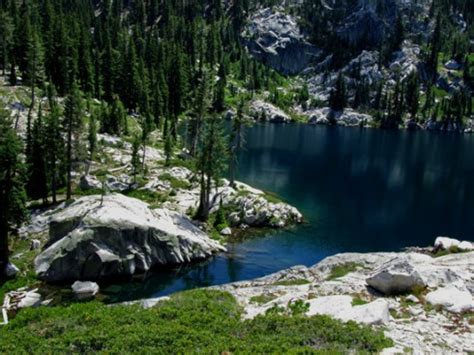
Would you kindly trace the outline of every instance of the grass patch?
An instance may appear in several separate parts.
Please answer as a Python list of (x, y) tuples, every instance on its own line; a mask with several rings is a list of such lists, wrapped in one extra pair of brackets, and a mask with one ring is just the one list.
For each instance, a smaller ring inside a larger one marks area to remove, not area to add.
[(263, 197), (270, 203), (278, 204), (279, 203), (283, 203), (284, 201), (276, 194), (272, 192), (265, 192)]
[(260, 305), (268, 303), (277, 298), (277, 296), (273, 294), (262, 294), (260, 295), (251, 297), (250, 300), (251, 303), (259, 304)]
[(292, 280), (284, 280), (273, 283), (274, 286), (292, 286), (305, 285), (310, 283), (310, 281), (306, 279), (294, 279)]
[(149, 190), (133, 190), (129, 191), (124, 193), (124, 194), (129, 197), (138, 199), (150, 204), (150, 208), (159, 208), (162, 204), (168, 200), (168, 195), (164, 193), (148, 191)]
[(441, 249), (432, 254), (432, 256), (436, 258), (451, 254), (456, 254), (470, 252), (468, 251), (459, 249), (456, 245), (455, 247), (454, 245), (447, 249)]
[(333, 267), (329, 276), (327, 280), (334, 280), (338, 278), (342, 277), (350, 273), (355, 271), (362, 266), (361, 264), (350, 262), (351, 263), (346, 263)]
[(10, 262), (17, 266), (20, 271), (15, 278), (3, 281), (0, 281), (0, 304), (3, 304), (3, 300), (6, 293), (26, 286), (30, 286), (38, 282), (34, 268), (34, 259), (39, 251), (37, 250), (30, 250), (30, 240), (22, 240), (16, 236), (15, 238), (11, 238), (10, 248), (13, 252), (10, 258)]
[(252, 320), (241, 321), (242, 310), (231, 295), (225, 292), (204, 290), (197, 290), (179, 294), (153, 308), (146, 310), (136, 306), (119, 306), (109, 307), (96, 302), (75, 304), (67, 307), (44, 307), (24, 310), (6, 326), (0, 328), (0, 347), (4, 353), (198, 353), (291, 353), (357, 352), (372, 353), (393, 346), (393, 342), (385, 337), (382, 332), (351, 322), (345, 324), (325, 316), (315, 316), (311, 317), (270, 314), (259, 316)]
[(352, 306), (358, 306), (368, 304), (368, 302), (359, 297), (354, 297), (352, 301)]
[(161, 175), (160, 174), (159, 178), (164, 181), (168, 181), (173, 189), (188, 189), (192, 186), (191, 185), (188, 181), (182, 180), (174, 177), (170, 174), (169, 173), (165, 173)]

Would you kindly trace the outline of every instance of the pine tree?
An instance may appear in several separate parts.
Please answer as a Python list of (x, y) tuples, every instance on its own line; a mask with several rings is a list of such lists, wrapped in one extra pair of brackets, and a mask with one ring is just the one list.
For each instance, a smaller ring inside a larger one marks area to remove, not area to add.
[(0, 63), (2, 68), (2, 72), (5, 77), (6, 68), (8, 64), (8, 59), (10, 55), (10, 52), (13, 40), (13, 34), (14, 28), (12, 19), (6, 11), (0, 11), (0, 51), (1, 49), (0, 57), (1, 55)]
[(343, 111), (347, 105), (346, 88), (344, 76), (341, 71), (338, 75), (335, 85), (331, 92), (329, 100), (329, 104), (330, 108), (334, 111)]
[(95, 113), (91, 113), (89, 117), (88, 132), (89, 154), (89, 158), (92, 162), (94, 159), (95, 153), (97, 145), (97, 122)]
[(435, 81), (438, 68), (439, 54), (441, 47), (441, 14), (439, 11), (436, 18), (435, 26), (431, 41), (431, 48), (430, 55), (428, 59), (428, 67), (431, 77), (433, 81)]
[(73, 82), (71, 90), (65, 101), (65, 109), (63, 125), (66, 132), (66, 167), (67, 179), (66, 183), (67, 191), (67, 200), (71, 199), (72, 195), (72, 165), (74, 157), (74, 145), (77, 137), (82, 127), (82, 118), (83, 112), (81, 96), (76, 82)]
[(225, 108), (225, 89), (227, 84), (226, 73), (225, 65), (223, 61), (222, 61), (219, 67), (218, 76), (218, 81), (215, 87), (214, 102), (213, 106), (215, 111), (218, 112), (222, 112)]
[(416, 120), (416, 116), (418, 112), (419, 106), (419, 94), (420, 88), (418, 76), (417, 72), (413, 72), (410, 76), (407, 81), (407, 85), (405, 93), (405, 100), (407, 105), (408, 111), (410, 114), (412, 119)]
[(63, 156), (63, 150), (64, 144), (61, 132), (60, 117), (58, 105), (55, 100), (56, 91), (51, 84), (48, 88), (48, 97), (50, 112), (46, 119), (46, 123), (45, 146), (47, 147), (46, 152), (46, 163), (49, 176), (49, 182), (53, 203), (57, 203), (57, 196), (56, 192), (59, 185), (60, 177), (60, 163)]
[(31, 149), (30, 154), (27, 158), (27, 165), (29, 172), (29, 177), (26, 185), (28, 195), (32, 200), (42, 199), (46, 204), (48, 195), (47, 178), (45, 157), (46, 155), (46, 147), (44, 142), (45, 130), (43, 124), (41, 105), (39, 109), (38, 117), (35, 121), (31, 135), (32, 142), (31, 143)]
[(134, 184), (136, 184), (136, 180), (138, 172), (140, 171), (141, 163), (139, 155), (139, 151), (141, 144), (141, 137), (137, 134), (134, 138), (132, 146), (132, 153), (131, 160), (132, 172)]
[(22, 150), (21, 142), (12, 127), (8, 114), (4, 111), (0, 111), (0, 165), (3, 169), (0, 169), (0, 201), (2, 201), (2, 205), (0, 209), (0, 279), (1, 279), (9, 262), (9, 253), (8, 238), (11, 227), (19, 227), (22, 222), (26, 219), (26, 196), (23, 179), (24, 173), (24, 168), (20, 158)]
[(235, 187), (235, 178), (238, 162), (238, 155), (244, 143), (244, 129), (246, 124), (245, 117), (245, 102), (242, 97), (238, 106), (236, 115), (232, 122), (232, 129), (230, 137), (229, 166), (230, 186)]
[(226, 155), (227, 149), (224, 134), (221, 125), (221, 119), (216, 116), (210, 116), (205, 121), (205, 126), (201, 144), (199, 146), (199, 150), (197, 160), (197, 167), (199, 171), (200, 179), (200, 202), (196, 217), (202, 221), (208, 221), (211, 205), (210, 197), (213, 181), (216, 185), (225, 168)]
[(193, 114), (193, 118), (190, 123), (190, 140), (191, 142), (190, 153), (193, 157), (196, 155), (199, 142), (200, 142), (202, 126), (205, 117), (208, 113), (210, 105), (210, 86), (209, 79), (210, 81), (209, 73), (207, 69), (203, 68), (203, 69), (196, 92), (196, 94), (193, 106), (194, 107)]

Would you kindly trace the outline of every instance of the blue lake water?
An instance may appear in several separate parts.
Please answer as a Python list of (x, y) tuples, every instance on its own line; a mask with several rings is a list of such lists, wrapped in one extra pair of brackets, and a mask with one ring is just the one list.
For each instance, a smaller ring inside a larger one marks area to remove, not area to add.
[(327, 256), (342, 252), (396, 251), (408, 246), (424, 246), (432, 244), (436, 236), (447, 235), (466, 240), (474, 240), (474, 136), (423, 132), (391, 131), (316, 126), (264, 124), (247, 129), (245, 150), (240, 154), (238, 179), (255, 187), (276, 193), (303, 213), (308, 222), (302, 226), (237, 243), (228, 245), (228, 252), (203, 263), (171, 272), (155, 273), (142, 282), (130, 283), (118, 296), (117, 300), (155, 297), (186, 289), (254, 278), (296, 265), (313, 265)]

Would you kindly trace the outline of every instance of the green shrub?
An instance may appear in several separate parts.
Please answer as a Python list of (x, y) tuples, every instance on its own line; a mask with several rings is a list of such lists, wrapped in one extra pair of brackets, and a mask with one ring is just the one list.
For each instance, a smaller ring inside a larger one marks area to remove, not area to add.
[(300, 352), (311, 353), (331, 351), (344, 352), (378, 352), (383, 348), (392, 346), (392, 341), (384, 337), (383, 331), (375, 331), (352, 322), (345, 324), (325, 316), (304, 317), (300, 316), (289, 316), (271, 313), (259, 316), (252, 320), (241, 321), (242, 310), (231, 295), (225, 292), (204, 290), (197, 290), (174, 295), (171, 300), (162, 302), (153, 308), (145, 310), (138, 306), (127, 306), (119, 305), (111, 307), (96, 302), (75, 304), (67, 307), (42, 307), (23, 310), (7, 325), (0, 328), (0, 348), (3, 353), (115, 353), (206, 353), (275, 353)]

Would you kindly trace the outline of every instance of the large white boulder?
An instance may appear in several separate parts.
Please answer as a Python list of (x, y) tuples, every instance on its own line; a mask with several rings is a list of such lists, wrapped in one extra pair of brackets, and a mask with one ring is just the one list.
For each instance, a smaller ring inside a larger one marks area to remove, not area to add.
[(404, 293), (412, 291), (414, 287), (421, 286), (419, 287), (424, 287), (425, 283), (415, 266), (410, 261), (408, 258), (400, 257), (392, 260), (385, 264), (379, 269), (374, 272), (373, 275), (366, 279), (367, 284), (370, 286), (386, 295), (391, 295)]
[(207, 258), (217, 252), (225, 250), (223, 246), (211, 239), (203, 232), (192, 224), (190, 220), (182, 214), (164, 209), (150, 209), (147, 203), (118, 194), (103, 196), (89, 196), (78, 199), (70, 205), (55, 213), (50, 224), (50, 240), (45, 249), (35, 260), (35, 268), (39, 278), (49, 281), (80, 280), (94, 280), (113, 277), (122, 277), (145, 272), (154, 267), (187, 263)]
[(353, 321), (365, 324), (385, 324), (390, 320), (389, 307), (387, 301), (380, 299), (364, 305), (352, 306), (352, 297), (347, 295), (336, 295), (334, 296), (330, 296), (320, 297), (309, 301), (310, 308), (307, 314), (309, 316), (318, 314), (327, 315), (346, 322), (349, 321)]
[(459, 240), (447, 237), (438, 237), (435, 241), (434, 246), (439, 249), (448, 250), (452, 248), (456, 248), (463, 251), (469, 251), (474, 250), (474, 246), (473, 243), (466, 241), (459, 241)]
[(429, 304), (437, 306), (441, 306), (450, 312), (457, 313), (467, 312), (474, 309), (474, 305), (473, 298), (470, 292), (466, 290), (461, 290), (457, 287), (453, 285), (448, 285), (448, 286), (441, 288), (427, 294), (426, 300)]

